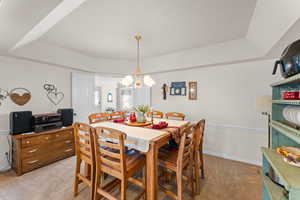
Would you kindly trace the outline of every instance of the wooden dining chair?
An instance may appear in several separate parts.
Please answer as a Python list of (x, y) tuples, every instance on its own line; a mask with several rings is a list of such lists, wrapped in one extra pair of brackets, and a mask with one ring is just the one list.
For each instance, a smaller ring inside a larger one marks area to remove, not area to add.
[[(95, 161), (94, 146), (92, 134), (94, 130), (92, 127), (87, 124), (76, 122), (74, 125), (75, 147), (76, 157), (75, 182), (74, 185), (74, 196), (78, 196), (78, 187), (80, 183), (84, 183), (88, 185), (91, 189), (91, 199), (93, 200), (95, 181)], [(81, 170), (81, 165), (83, 164), (85, 165), (84, 170)]]
[(90, 115), (89, 116), (89, 123), (92, 124), (100, 122), (107, 121), (110, 119), (110, 114), (106, 113), (95, 113)]
[(114, 112), (110, 114), (110, 119), (125, 118), (125, 112), (117, 111), (118, 112)]
[[(191, 192), (191, 197), (194, 198), (194, 192), (193, 171), (192, 157), (193, 155), (193, 145), (192, 141), (193, 133), (191, 125), (182, 131), (179, 149), (177, 151), (173, 150), (165, 150), (159, 151), (159, 165), (164, 168), (168, 171), (174, 172), (176, 173), (177, 187), (177, 194), (175, 194), (160, 184), (161, 188), (165, 194), (177, 200), (183, 200), (183, 178), (188, 181), (190, 186)], [(189, 175), (187, 176), (183, 173), (186, 168)]]
[[(146, 166), (145, 163), (146, 161), (145, 156), (137, 152), (131, 153), (126, 153), (124, 142), (126, 138), (126, 134), (117, 130), (101, 127), (97, 127), (94, 133), (94, 138), (96, 161), (96, 176), (94, 200), (98, 199), (97, 195), (104, 197), (110, 200), (117, 200), (117, 198), (111, 195), (110, 191), (115, 185), (120, 184), (120, 192), (121, 200), (126, 200), (126, 189), (129, 181), (134, 184), (143, 188), (143, 189), (137, 196), (135, 200), (139, 199), (145, 195), (146, 185), (146, 176), (143, 181), (137, 179), (132, 177), (137, 172), (144, 167), (145, 170)], [(101, 179), (104, 172), (116, 178), (115, 179), (103, 186)]]
[(182, 120), (182, 122), (185, 118), (185, 115), (183, 113), (175, 112), (169, 112), (165, 114), (167, 119), (173, 119)]
[[(164, 115), (163, 112), (156, 110), (154, 111), (152, 111), (152, 114), (154, 118), (163, 118)], [(151, 112), (149, 112), (147, 113), (147, 117), (151, 117)]]
[(200, 191), (200, 170), (202, 178), (204, 178), (204, 170), (203, 151), (203, 147), (202, 149), (203, 143), (204, 130), (205, 124), (205, 119), (201, 120), (195, 124), (190, 127), (192, 127), (194, 132), (192, 140), (193, 146), (193, 163), (194, 167), (193, 168), (194, 178), (193, 180), (195, 184), (196, 192), (199, 193)]

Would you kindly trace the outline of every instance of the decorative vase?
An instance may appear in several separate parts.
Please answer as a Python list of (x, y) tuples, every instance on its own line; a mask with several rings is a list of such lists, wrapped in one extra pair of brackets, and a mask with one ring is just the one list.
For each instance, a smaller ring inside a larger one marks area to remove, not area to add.
[(146, 121), (145, 113), (139, 112), (137, 112), (137, 122), (140, 123), (145, 123)]

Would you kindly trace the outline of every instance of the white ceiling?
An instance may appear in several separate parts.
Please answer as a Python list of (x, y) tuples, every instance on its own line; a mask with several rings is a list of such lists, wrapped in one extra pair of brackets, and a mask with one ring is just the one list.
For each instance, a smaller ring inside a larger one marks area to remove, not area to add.
[(43, 18), (47, 16), (49, 12), (57, 6), (62, 0), (51, 0), (47, 1), (35, 0), (2, 0), (0, 3), (0, 50), (4, 51), (9, 49), (13, 46), (28, 32)]
[[(299, 24), (300, 14), (299, 10), (300, 0), (159, 0), (50, 0), (46, 1), (36, 0), (2, 0), (0, 4), (0, 55), (37, 62), (86, 71), (111, 74), (130, 74), (135, 66), (136, 42), (133, 37), (136, 33), (144, 36), (141, 44), (143, 57), (142, 68), (143, 72), (153, 73), (205, 66), (221, 66), (225, 64), (280, 56), (279, 52), (292, 41), (299, 39), (300, 28)], [(285, 12), (275, 12), (281, 9)]]
[(186, 49), (197, 48), (204, 46), (244, 37), (247, 33), (250, 21), (256, 4), (256, 0), (162, 0), (88, 0), (59, 23), (54, 26), (50, 31), (41, 38), (41, 40), (53, 44), (91, 56), (118, 59), (133, 59), (136, 55), (136, 43), (133, 36), (137, 33), (143, 35), (142, 46), (143, 57), (151, 57), (169, 53)]

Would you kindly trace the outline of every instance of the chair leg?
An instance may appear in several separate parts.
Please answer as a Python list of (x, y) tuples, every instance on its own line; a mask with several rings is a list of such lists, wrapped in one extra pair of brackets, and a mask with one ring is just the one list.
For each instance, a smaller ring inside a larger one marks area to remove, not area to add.
[(126, 191), (127, 183), (125, 179), (125, 177), (122, 181), (121, 179), (121, 200), (126, 200)]
[(201, 169), (201, 177), (204, 178), (205, 178), (204, 167), (204, 163), (203, 154), (202, 147), (200, 150), (200, 155)]
[(147, 187), (147, 165), (145, 165), (144, 168), (143, 180), (144, 186), (144, 200), (146, 200), (147, 196), (146, 198), (147, 195), (146, 193)]
[(192, 199), (194, 198), (195, 194), (194, 185), (194, 181), (192, 181), (194, 178), (194, 172), (193, 174), (194, 170), (194, 166), (192, 163), (188, 168), (189, 173), (190, 177), (190, 180), (192, 180), (188, 182), (190, 182), (191, 195)]
[(177, 172), (179, 171), (177, 171), (176, 175), (177, 181), (177, 194), (178, 200), (183, 200), (183, 191), (182, 176), (182, 171)]
[(101, 184), (102, 178), (101, 173), (99, 173), (96, 169), (95, 179), (94, 186), (95, 184), (94, 191), (93, 199), (95, 200), (99, 199), (98, 198), (97, 199), (98, 195), (97, 189), (100, 188), (101, 188)]
[(94, 196), (95, 188), (96, 187), (95, 184), (95, 170), (93, 166), (91, 166), (91, 200), (94, 200)]
[(195, 174), (194, 181), (195, 179), (195, 183), (197, 194), (200, 192), (200, 167), (201, 167), (200, 158), (199, 152), (195, 152), (194, 166), (194, 170), (193, 168)]
[(74, 190), (74, 196), (75, 198), (78, 194), (78, 191), (79, 179), (77, 175), (78, 174), (80, 173), (81, 160), (77, 157), (76, 160), (76, 164), (75, 175)]

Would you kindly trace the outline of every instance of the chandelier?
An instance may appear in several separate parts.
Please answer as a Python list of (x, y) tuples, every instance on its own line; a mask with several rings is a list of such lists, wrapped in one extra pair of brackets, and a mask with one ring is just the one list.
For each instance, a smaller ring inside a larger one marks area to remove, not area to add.
[(140, 66), (140, 40), (143, 38), (139, 35), (136, 35), (135, 38), (137, 41), (137, 66), (133, 74), (134, 75), (128, 75), (123, 78), (121, 82), (122, 85), (127, 87), (132, 85), (133, 84), (135, 88), (141, 88), (143, 84), (143, 82), (146, 86), (151, 87), (155, 84), (155, 81), (148, 75), (146, 75), (142, 74)]

